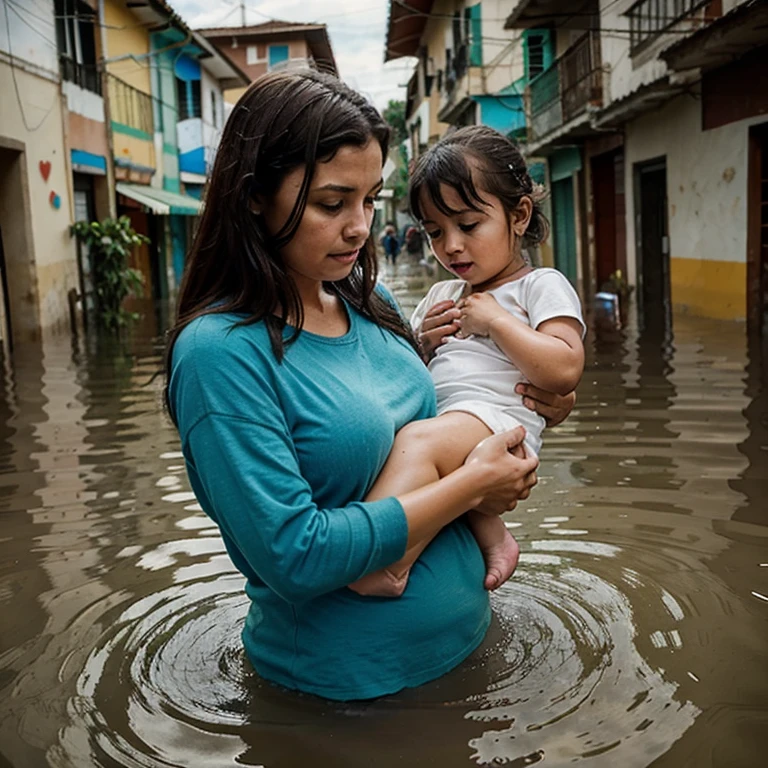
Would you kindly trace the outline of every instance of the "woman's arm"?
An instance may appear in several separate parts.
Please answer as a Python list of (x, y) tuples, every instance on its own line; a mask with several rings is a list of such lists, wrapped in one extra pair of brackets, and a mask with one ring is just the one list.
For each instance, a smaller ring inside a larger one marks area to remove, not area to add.
[[(347, 586), (360, 595), (384, 597), (400, 597), (406, 588), (409, 578), (410, 569), (435, 536), (429, 536), (412, 545), (401, 559), (384, 569), (371, 573)], [(493, 491), (473, 508), (481, 509), (484, 513), (497, 515), (515, 508), (518, 501), (527, 499), (531, 489), (537, 482), (535, 472), (531, 472), (524, 480), (523, 487), (513, 500), (508, 493), (499, 494)], [(521, 426), (508, 433), (507, 451), (519, 459), (525, 459), (526, 453), (522, 442), (526, 432)], [(468, 458), (468, 463), (472, 461), (486, 449), (484, 443), (475, 449)]]

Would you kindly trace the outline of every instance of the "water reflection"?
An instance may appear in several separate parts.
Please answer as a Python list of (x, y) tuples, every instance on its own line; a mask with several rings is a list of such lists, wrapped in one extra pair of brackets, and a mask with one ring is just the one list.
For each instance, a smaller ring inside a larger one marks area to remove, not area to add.
[[(219, 536), (190, 493), (176, 436), (159, 408), (160, 313), (148, 313), (147, 324), (119, 344), (99, 345), (92, 337), (73, 350), (67, 340), (17, 349), (13, 369), (6, 365), (0, 398), (0, 602), (5, 616), (0, 645), (0, 765), (75, 767), (258, 766), (526, 765), (745, 766), (761, 764), (768, 709), (768, 601), (768, 528), (765, 523), (767, 425), (765, 355), (745, 341), (741, 327), (677, 318), (674, 336), (663, 340), (633, 327), (596, 327), (588, 338), (588, 365), (574, 416), (545, 439), (540, 484), (533, 498), (506, 518), (524, 550), (517, 576), (493, 596), (495, 620), (487, 640), (465, 666), (428, 685), (374, 702), (337, 704), (280, 690), (259, 680), (244, 658), (239, 638), (247, 603)], [(388, 281), (408, 311), (429, 283), (428, 275), (400, 268)]]

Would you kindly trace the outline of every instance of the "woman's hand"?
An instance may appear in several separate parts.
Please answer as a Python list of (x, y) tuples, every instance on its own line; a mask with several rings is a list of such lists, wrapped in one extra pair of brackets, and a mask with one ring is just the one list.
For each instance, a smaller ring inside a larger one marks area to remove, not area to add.
[(459, 318), (461, 314), (453, 300), (444, 300), (433, 305), (425, 315), (417, 337), (426, 361), (430, 360), (439, 346), (447, 341), (450, 336), (455, 335), (459, 328)]
[(514, 391), (523, 396), (523, 403), (528, 409), (533, 410), (544, 418), (548, 427), (553, 427), (563, 422), (570, 414), (576, 404), (576, 393), (572, 392), (566, 395), (560, 395), (543, 390), (528, 383), (518, 383)]
[(460, 336), (465, 337), (470, 335), (489, 336), (491, 323), (497, 318), (508, 314), (499, 304), (495, 297), (489, 293), (474, 293), (456, 303), (460, 313)]
[(484, 513), (498, 515), (508, 510), (514, 509), (518, 501), (528, 498), (531, 488), (537, 483), (536, 470), (539, 462), (535, 456), (527, 456), (523, 442), (525, 431), (523, 427), (518, 427), (513, 430), (486, 438), (471, 451), (465, 463), (466, 466), (481, 466), (489, 471), (488, 484), (483, 488), (482, 499), (473, 507)]

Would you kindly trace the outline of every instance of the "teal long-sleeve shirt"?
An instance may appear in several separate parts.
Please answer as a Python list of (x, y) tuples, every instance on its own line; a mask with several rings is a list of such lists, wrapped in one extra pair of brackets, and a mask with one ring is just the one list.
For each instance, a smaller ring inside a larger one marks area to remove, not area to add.
[(404, 553), (409, 529), (401, 504), (394, 498), (361, 502), (386, 461), (396, 432), (409, 421), (435, 415), (434, 389), (427, 370), (407, 343), (372, 323), (348, 306), (349, 332), (333, 339), (305, 332), (287, 348), (281, 364), (274, 358), (264, 323), (236, 327), (237, 315), (209, 314), (187, 325), (174, 346), (169, 387), (171, 407), (178, 425), (191, 485), (204, 511), (217, 523), (234, 566), (244, 575), (251, 605), (243, 632), (244, 649), (259, 674), (284, 686), (335, 699), (360, 699), (383, 695), (436, 678), (463, 660), (483, 639), (490, 616), (482, 556), (467, 527), (460, 521), (444, 528), (414, 565), (405, 594), (398, 599), (361, 597), (345, 585), (398, 560)]

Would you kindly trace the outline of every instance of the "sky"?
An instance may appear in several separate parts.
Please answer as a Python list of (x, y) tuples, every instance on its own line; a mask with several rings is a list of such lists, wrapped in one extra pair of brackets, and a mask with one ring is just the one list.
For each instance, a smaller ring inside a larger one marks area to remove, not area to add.
[[(349, 85), (369, 97), (379, 109), (383, 109), (390, 99), (405, 99), (405, 85), (413, 70), (415, 60), (407, 58), (399, 59), (384, 64), (384, 47), (389, 4), (388, 0), (251, 0), (245, 3), (247, 25), (257, 24), (272, 20), (326, 23), (341, 78)], [(240, 0), (168, 0), (172, 8), (193, 28), (241, 25)]]

